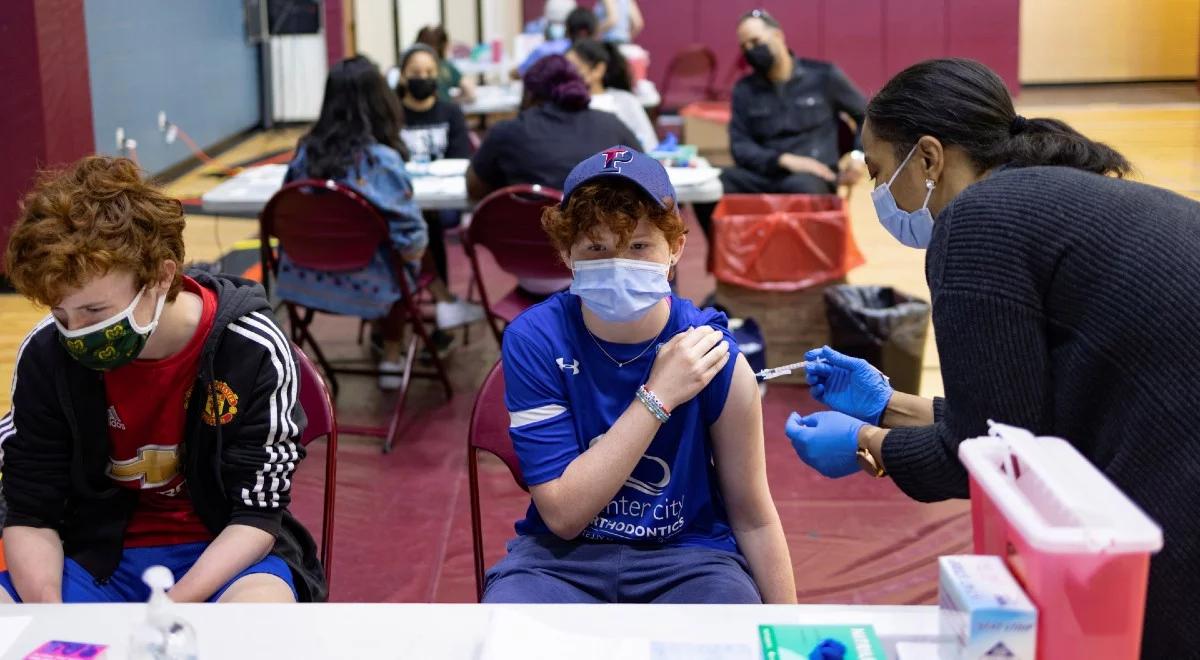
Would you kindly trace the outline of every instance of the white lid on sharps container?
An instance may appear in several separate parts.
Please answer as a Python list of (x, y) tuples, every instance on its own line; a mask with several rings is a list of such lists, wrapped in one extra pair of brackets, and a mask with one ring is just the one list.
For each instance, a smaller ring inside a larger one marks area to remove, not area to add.
[(1051, 437), (1036, 437), (1026, 430), (989, 421), (989, 436), (963, 441), (958, 448), (959, 458), (981, 489), (985, 491), (1005, 517), (1034, 548), (1048, 553), (1102, 554), (1151, 553), (1160, 550), (1163, 542), (1161, 529), (1098, 469), (1067, 441)]

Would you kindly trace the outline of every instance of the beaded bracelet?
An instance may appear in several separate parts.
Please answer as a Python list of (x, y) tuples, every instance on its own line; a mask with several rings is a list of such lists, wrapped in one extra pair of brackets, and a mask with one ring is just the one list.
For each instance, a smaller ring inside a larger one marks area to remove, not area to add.
[(643, 403), (654, 417), (661, 423), (665, 423), (669, 420), (670, 414), (661, 401), (654, 393), (643, 385), (638, 388), (636, 395), (638, 399)]

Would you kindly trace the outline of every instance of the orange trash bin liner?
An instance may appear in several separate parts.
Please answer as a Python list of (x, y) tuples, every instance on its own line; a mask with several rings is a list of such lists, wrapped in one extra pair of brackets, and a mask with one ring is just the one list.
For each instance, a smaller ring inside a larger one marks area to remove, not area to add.
[(843, 278), (849, 271), (863, 264), (864, 260), (853, 238), (847, 209), (843, 198), (833, 195), (729, 194), (721, 199), (713, 213), (713, 274), (720, 281), (756, 290), (775, 291), (795, 291)]

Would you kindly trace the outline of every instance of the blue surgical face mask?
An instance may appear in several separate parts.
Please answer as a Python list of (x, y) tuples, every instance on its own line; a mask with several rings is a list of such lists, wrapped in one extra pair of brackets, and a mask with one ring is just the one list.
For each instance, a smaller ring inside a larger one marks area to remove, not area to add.
[(573, 266), (574, 276), (570, 291), (581, 298), (584, 305), (603, 320), (615, 323), (633, 322), (641, 318), (662, 299), (671, 293), (668, 277), (669, 265), (646, 261), (614, 258), (582, 261), (575, 262)]
[(916, 145), (912, 149), (889, 180), (872, 191), (871, 196), (880, 221), (887, 231), (903, 244), (909, 247), (920, 249), (927, 248), (932, 238), (933, 219), (928, 208), (928, 204), (936, 184), (930, 179), (926, 179), (927, 194), (921, 209), (910, 212), (899, 208), (890, 188), (899, 174), (915, 153)]

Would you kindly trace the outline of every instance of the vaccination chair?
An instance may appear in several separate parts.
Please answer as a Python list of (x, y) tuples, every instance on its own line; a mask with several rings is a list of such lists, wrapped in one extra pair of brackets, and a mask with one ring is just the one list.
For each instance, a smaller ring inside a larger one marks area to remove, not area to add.
[(717, 59), (715, 54), (707, 45), (695, 44), (681, 50), (674, 55), (668, 64), (661, 91), (661, 106), (663, 114), (673, 114), (690, 102), (716, 99), (716, 92), (714, 86), (717, 73)]
[(484, 555), (478, 469), (478, 452), (485, 451), (499, 458), (507, 468), (518, 486), (528, 493), (528, 488), (523, 478), (517, 456), (508, 432), (509, 416), (504, 401), (504, 381), (502, 363), (497, 362), (485, 379), (477, 395), (471, 417), (468, 435), (468, 468), (474, 562), (477, 593), (477, 600), (482, 601), (484, 586)]
[[(298, 266), (325, 272), (353, 271), (365, 267), (380, 248), (386, 250), (396, 274), (404, 271), (403, 261), (391, 244), (387, 222), (370, 202), (351, 189), (335, 182), (308, 179), (287, 184), (273, 196), (259, 216), (263, 284), (269, 296), (271, 279), (277, 277), (279, 266), (278, 252), (271, 248), (270, 238), (278, 238), (278, 246)], [(384, 438), (383, 452), (389, 452), (395, 442), (409, 385), (413, 378), (435, 379), (441, 382), (446, 397), (451, 398), (452, 390), (446, 369), (426, 327), (416, 298), (425, 292), (433, 277), (424, 275), (417, 278), (416, 287), (411, 287), (405, 277), (395, 278), (402, 295), (398, 302), (404, 313), (403, 322), (409, 333), (396, 403), (388, 427), (344, 426), (341, 432)], [(335, 398), (339, 390), (336, 374), (379, 376), (379, 369), (337, 365), (328, 359), (310, 328), (316, 313), (336, 314), (325, 310), (308, 308), (284, 299), (292, 341), (302, 348), (307, 344), (327, 377)], [(417, 371), (415, 361), (419, 348), (425, 348), (434, 371)]]
[(487, 289), (480, 267), (478, 249), (483, 248), (489, 252), (502, 270), (519, 278), (560, 278), (567, 282), (572, 275), (541, 226), (541, 216), (544, 208), (561, 203), (563, 195), (560, 191), (536, 185), (521, 184), (502, 188), (485, 197), (474, 210), (471, 223), (462, 240), (472, 268), (472, 289), (477, 291), (487, 319), (497, 342), (501, 342), (502, 324), (509, 323), (524, 310), (543, 299), (525, 292), (518, 286), (499, 299)]
[(307, 420), (307, 424), (299, 440), (301, 445), (306, 447), (313, 441), (322, 437), (326, 437), (326, 457), (320, 557), (324, 568), (327, 585), (331, 582), (332, 564), (332, 549), (336, 484), (338, 431), (333, 403), (327, 386), (309, 357), (293, 344), (293, 353), (299, 375), (299, 402)]

